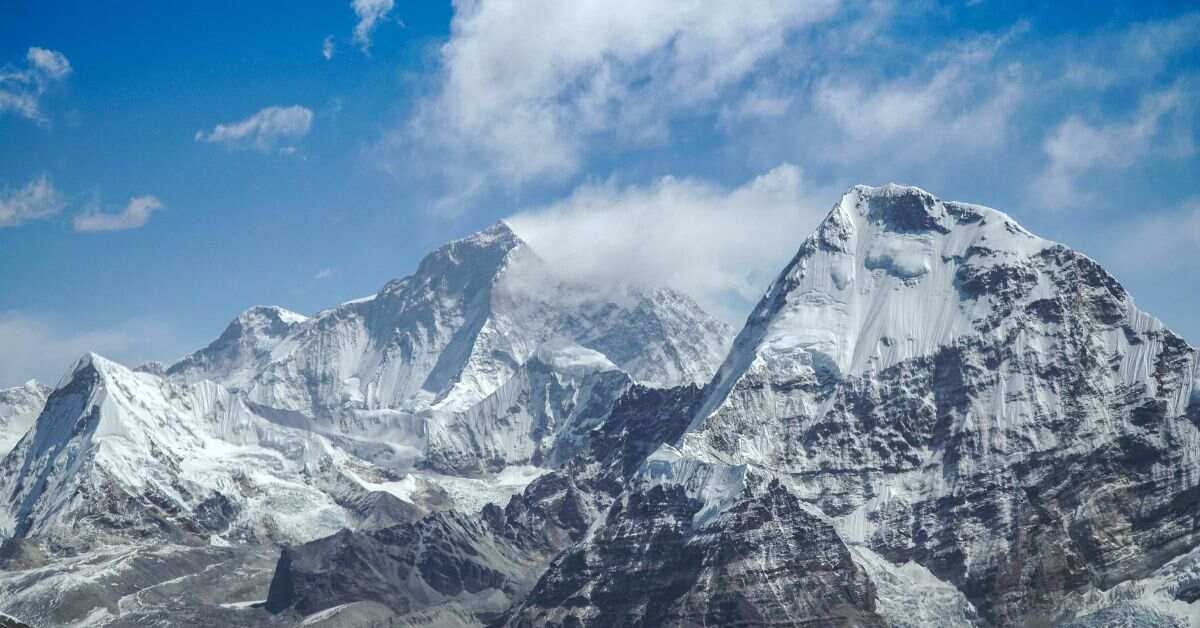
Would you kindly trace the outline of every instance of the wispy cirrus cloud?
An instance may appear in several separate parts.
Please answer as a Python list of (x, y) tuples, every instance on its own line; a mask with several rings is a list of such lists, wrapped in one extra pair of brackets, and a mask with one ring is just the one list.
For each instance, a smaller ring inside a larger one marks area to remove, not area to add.
[[(1188, 115), (1178, 115), (1189, 109), (1189, 100), (1179, 87), (1144, 96), (1136, 110), (1126, 119), (1090, 123), (1081, 115), (1073, 114), (1056, 126), (1043, 142), (1042, 148), (1049, 160), (1044, 172), (1032, 182), (1029, 192), (1052, 208), (1076, 207), (1094, 201), (1095, 195), (1080, 181), (1099, 172), (1125, 169), (1144, 159), (1153, 151), (1157, 157), (1186, 157), (1195, 152)], [(1174, 129), (1169, 138), (1162, 137), (1168, 125)]]
[(148, 223), (153, 213), (161, 209), (163, 205), (159, 199), (150, 195), (133, 197), (121, 211), (114, 213), (106, 213), (96, 210), (91, 211), (75, 216), (72, 223), (75, 232), (89, 233), (121, 231), (141, 228)]
[(50, 87), (66, 79), (71, 73), (72, 69), (69, 60), (61, 52), (38, 47), (31, 47), (27, 50), (24, 68), (9, 64), (0, 68), (0, 113), (11, 112), (37, 122), (45, 122), (45, 118), (41, 110), (41, 98)]
[(209, 131), (197, 131), (194, 138), (198, 142), (221, 145), (233, 150), (253, 150), (261, 152), (271, 152), (277, 150), (283, 153), (290, 153), (296, 151), (296, 144), (308, 134), (312, 126), (314, 116), (313, 111), (298, 104), (286, 107), (276, 106), (267, 107), (241, 121), (219, 124)]
[(845, 136), (861, 145), (866, 144), (885, 152), (897, 140), (910, 147), (918, 143), (931, 152), (954, 145), (961, 150), (965, 144), (988, 146), (1001, 142), (1021, 102), (1024, 89), (1020, 68), (997, 67), (997, 60), (1010, 40), (1028, 27), (1019, 23), (1001, 36), (980, 35), (932, 52), (919, 62), (909, 74), (897, 76), (880, 75), (867, 71), (826, 73), (815, 81), (810, 101), (817, 115), (833, 122)]
[(36, 220), (48, 218), (58, 214), (65, 208), (66, 202), (60, 191), (54, 186), (46, 175), (41, 176), (16, 189), (0, 189), (0, 228), (15, 226)]
[(368, 52), (371, 45), (371, 36), (378, 23), (386, 17), (394, 8), (394, 0), (352, 0), (351, 6), (358, 19), (357, 23), (354, 29), (354, 40), (364, 52)]

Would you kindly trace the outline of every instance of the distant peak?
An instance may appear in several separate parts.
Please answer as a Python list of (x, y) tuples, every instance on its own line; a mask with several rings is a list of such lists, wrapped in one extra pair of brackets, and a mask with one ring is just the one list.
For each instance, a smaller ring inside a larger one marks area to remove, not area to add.
[(496, 247), (508, 250), (524, 243), (504, 220), (500, 220), (485, 229), (448, 243), (443, 248), (467, 246), (486, 248)]
[(61, 388), (80, 377), (82, 375), (94, 372), (99, 373), (107, 372), (117, 366), (115, 363), (105, 358), (94, 352), (88, 351), (81, 356), (59, 382), (57, 388)]
[(105, 360), (100, 356), (94, 352), (88, 351), (83, 354), (75, 363), (71, 370), (72, 374), (89, 368), (101, 366)]
[(862, 196), (879, 197), (921, 196), (933, 198), (933, 195), (927, 191), (919, 187), (894, 183), (890, 183), (880, 186), (872, 186), (861, 184), (853, 186), (847, 194), (856, 192)]
[(507, 223), (505, 220), (499, 220), (487, 228), (477, 233), (476, 236), (486, 235), (496, 237), (516, 237), (515, 233)]
[(500, 268), (510, 252), (519, 248), (527, 248), (525, 244), (505, 222), (499, 221), (486, 229), (456, 240), (451, 241), (427, 255), (420, 263), (416, 274), (425, 276), (441, 274), (455, 267), (476, 269), (481, 272), (494, 272)]
[(309, 318), (306, 316), (279, 306), (269, 305), (255, 305), (241, 313), (237, 319), (242, 322), (265, 319), (272, 320), (277, 320), (287, 324), (293, 324), (303, 322)]

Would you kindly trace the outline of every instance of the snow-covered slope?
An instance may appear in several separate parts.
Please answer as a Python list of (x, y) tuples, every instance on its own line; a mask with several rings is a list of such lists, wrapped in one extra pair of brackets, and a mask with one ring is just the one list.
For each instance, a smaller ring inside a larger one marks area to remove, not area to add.
[(35, 380), (30, 380), (21, 386), (0, 390), (0, 460), (6, 455), (28, 431), (42, 410), (51, 389)]
[(270, 540), (304, 540), (327, 534), (352, 523), (352, 518), (334, 499), (317, 488), (308, 472), (329, 456), (325, 441), (279, 427), (252, 413), (239, 398), (211, 381), (184, 386), (147, 373), (138, 373), (91, 353), (81, 359), (52, 394), (28, 436), (0, 464), (0, 496), (3, 508), (0, 527), (7, 537), (35, 538), (52, 546), (77, 549), (119, 540), (143, 538), (206, 542), (213, 537)]
[(413, 275), (388, 283), (378, 294), (326, 310), (310, 319), (276, 308), (255, 308), (240, 316), (217, 341), (169, 368), (171, 376), (187, 381), (211, 379), (246, 393), (251, 401), (316, 417), (344, 416), (355, 411), (389, 409), (416, 413), (430, 408), (461, 412), (498, 389), (546, 341), (567, 341), (599, 352), (640, 381), (661, 385), (707, 381), (724, 353), (730, 334), (726, 326), (708, 316), (689, 299), (671, 290), (630, 290), (618, 296), (559, 281), (529, 247), (502, 222), (484, 231), (451, 243), (426, 256)]
[[(979, 355), (980, 362), (945, 366), (1012, 369), (1011, 378), (1001, 376), (969, 400), (967, 424), (946, 427), (987, 430), (984, 456), (1017, 449), (1028, 452), (1071, 445), (1046, 417), (1060, 417), (1071, 410), (1067, 390), (1038, 382), (1055, 374), (1031, 368), (1041, 365), (1084, 371), (1097, 359), (1108, 365), (1087, 383), (1096, 399), (1085, 398), (1088, 426), (1103, 429), (1118, 418), (1122, 410), (1096, 403), (1102, 395), (1133, 391), (1161, 399), (1165, 416), (1181, 416), (1192, 398), (1197, 366), (1194, 351), (1153, 317), (1138, 310), (1124, 289), (1092, 260), (1061, 245), (1033, 236), (1001, 212), (979, 206), (942, 201), (918, 189), (892, 185), (880, 188), (855, 187), (841, 200), (771, 287), (748, 320), (712, 385), (685, 443), (691, 450), (789, 472), (812, 471), (840, 453), (822, 448), (799, 448), (773, 431), (793, 417), (818, 417), (838, 410), (839, 396), (827, 394), (830, 386), (861, 387), (884, 379), (897, 365), (915, 365), (988, 349), (1003, 350), (1003, 355)], [(844, 462), (858, 466), (889, 462), (870, 459)], [(1008, 440), (1007, 429), (1025, 433), (1016, 441)], [(1090, 437), (1074, 444), (1094, 447)], [(1002, 430), (989, 430), (984, 417)]]
[(543, 347), (506, 382), (486, 398), (466, 411), (440, 415), (430, 420), (426, 462), (432, 468), (450, 473), (471, 475), (500, 471), (511, 465), (556, 466), (584, 446), (589, 432), (604, 422), (618, 400), (633, 384), (632, 379), (600, 353), (579, 346), (550, 344)]

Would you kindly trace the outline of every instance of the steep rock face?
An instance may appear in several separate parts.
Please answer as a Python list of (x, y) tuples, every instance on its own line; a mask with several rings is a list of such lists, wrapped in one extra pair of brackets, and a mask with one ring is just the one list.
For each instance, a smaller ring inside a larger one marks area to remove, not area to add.
[(776, 481), (759, 491), (748, 490), (717, 517), (702, 517), (704, 502), (692, 496), (679, 484), (653, 484), (628, 491), (609, 511), (603, 525), (587, 540), (559, 555), (526, 599), (507, 616), (505, 626), (813, 625), (828, 626), (883, 626), (875, 608), (875, 589), (829, 521), (812, 508), (803, 504)]
[(252, 401), (281, 409), (302, 411), (313, 417), (338, 416), (357, 410), (464, 411), (496, 390), (546, 341), (564, 340), (598, 351), (636, 379), (662, 385), (706, 381), (727, 347), (728, 328), (705, 314), (690, 299), (670, 290), (631, 291), (619, 298), (558, 281), (531, 249), (502, 222), (484, 231), (444, 246), (426, 257), (413, 275), (388, 283), (378, 294), (333, 308), (306, 320), (289, 313), (257, 308), (238, 318), (216, 342), (170, 368), (171, 375), (190, 381), (208, 378), (245, 392)]
[(29, 430), (44, 406), (52, 389), (34, 380), (32, 380), (21, 386), (0, 390), (0, 460), (6, 455)]
[(871, 547), (894, 562), (915, 561), (965, 592), (987, 621), (1009, 626), (1062, 613), (1062, 596), (1143, 576), (1200, 542), (1200, 442), (1196, 350), (1136, 307), (1124, 289), (1094, 262), (1066, 247), (1034, 237), (997, 210), (938, 200), (920, 189), (857, 187), (844, 197), (767, 292), (716, 377), (680, 446), (685, 455), (715, 463), (752, 465), (785, 479), (793, 490), (837, 518), (845, 539)]
[(616, 496), (634, 476), (644, 461), (662, 445), (676, 442), (686, 430), (693, 415), (702, 399), (702, 390), (695, 386), (684, 386), (673, 388), (651, 388), (635, 385), (615, 403), (606, 420), (589, 434), (587, 449), (579, 455), (573, 471), (583, 476), (593, 478), (599, 489)]

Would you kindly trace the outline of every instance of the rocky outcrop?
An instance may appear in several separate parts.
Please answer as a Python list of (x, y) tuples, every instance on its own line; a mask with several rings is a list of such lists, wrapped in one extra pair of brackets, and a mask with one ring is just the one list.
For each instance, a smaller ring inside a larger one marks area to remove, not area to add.
[(714, 519), (699, 518), (705, 503), (688, 495), (683, 486), (658, 484), (626, 493), (607, 514), (603, 525), (589, 539), (561, 554), (523, 602), (503, 621), (505, 626), (612, 626), (741, 625), (884, 626), (876, 611), (875, 588), (827, 519), (792, 495), (776, 481), (757, 494), (748, 493)]

